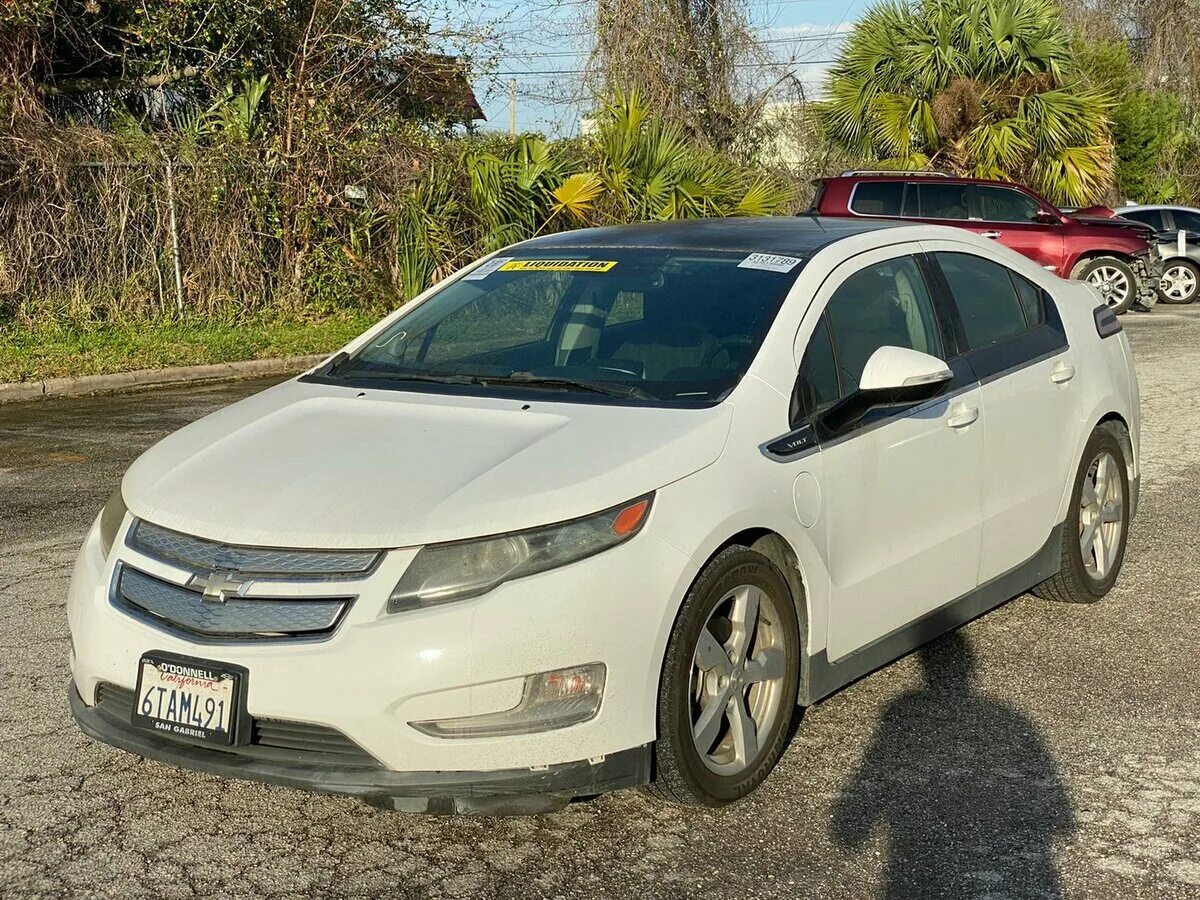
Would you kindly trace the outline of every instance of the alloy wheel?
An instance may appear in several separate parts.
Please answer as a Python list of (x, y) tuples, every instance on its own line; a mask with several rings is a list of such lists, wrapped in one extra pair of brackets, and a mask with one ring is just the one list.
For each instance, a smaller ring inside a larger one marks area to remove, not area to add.
[(759, 736), (771, 732), (781, 714), (784, 677), (787, 669), (785, 631), (773, 598), (753, 585), (741, 585), (730, 590), (714, 608), (698, 638), (694, 652), (691, 674), (691, 723), (693, 743), (706, 768), (723, 776), (740, 774), (753, 764), (760, 750)]
[(1130, 295), (1132, 287), (1127, 274), (1114, 266), (1102, 265), (1092, 270), (1086, 277), (1086, 282), (1099, 290), (1107, 306), (1120, 306)]
[(1166, 268), (1160, 280), (1160, 290), (1167, 297), (1177, 302), (1186, 302), (1194, 296), (1197, 290), (1198, 282), (1195, 272), (1191, 267), (1177, 264)]
[(1115, 562), (1120, 548), (1124, 521), (1124, 491), (1118, 468), (1119, 462), (1106, 449), (1094, 458), (1085, 474), (1080, 497), (1079, 538), (1084, 568), (1091, 578), (1101, 581), (1107, 577)]

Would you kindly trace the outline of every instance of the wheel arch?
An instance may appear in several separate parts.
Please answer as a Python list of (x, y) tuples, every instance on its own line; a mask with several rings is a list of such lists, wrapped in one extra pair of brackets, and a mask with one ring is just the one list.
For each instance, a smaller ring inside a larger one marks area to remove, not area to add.
[(798, 702), (804, 695), (803, 686), (809, 678), (812, 617), (809, 605), (812, 601), (798, 553), (789, 541), (782, 534), (767, 527), (760, 526), (742, 529), (719, 544), (700, 566), (696, 577), (717, 555), (730, 546), (744, 546), (765, 556), (778, 568), (786, 581), (797, 616), (801, 651), (800, 668), (800, 690), (798, 694)]
[(1072, 262), (1069, 267), (1068, 277), (1072, 279), (1077, 278), (1077, 270), (1086, 263), (1096, 259), (1112, 257), (1128, 265), (1132, 265), (1137, 261), (1133, 255), (1124, 251), (1115, 249), (1092, 249), (1081, 252)]

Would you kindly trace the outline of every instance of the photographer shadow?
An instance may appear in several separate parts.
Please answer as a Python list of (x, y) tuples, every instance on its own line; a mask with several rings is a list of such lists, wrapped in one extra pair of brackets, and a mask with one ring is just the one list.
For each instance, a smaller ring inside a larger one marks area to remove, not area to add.
[(980, 693), (975, 684), (975, 661), (971, 644), (959, 631), (919, 650), (925, 685), (889, 703), (859, 767), (835, 803), (832, 830), (835, 843), (849, 849), (862, 849), (876, 828), (884, 829), (888, 849), (885, 898), (940, 898), (1061, 897), (1063, 892), (1054, 859), (1054, 842), (1068, 839), (1076, 829), (1074, 812), (1054, 762), (1033, 723), (1019, 711)]

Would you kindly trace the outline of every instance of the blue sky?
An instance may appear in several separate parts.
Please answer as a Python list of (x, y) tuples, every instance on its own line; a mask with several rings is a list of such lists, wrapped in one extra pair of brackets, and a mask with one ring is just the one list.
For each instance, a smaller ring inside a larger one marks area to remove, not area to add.
[[(507, 130), (509, 117), (508, 84), (515, 79), (517, 88), (517, 129), (542, 131), (554, 136), (575, 134), (588, 99), (579, 71), (586, 62), (591, 39), (588, 17), (594, 6), (587, 0), (477, 0), (449, 0), (450, 5), (435, 19), (435, 28), (449, 32), (452, 50), (455, 32), (488, 29), (493, 37), (481, 55), (490, 56), (492, 73), (477, 79), (474, 88), (488, 118), (485, 129)], [(828, 60), (835, 56), (841, 37), (869, 4), (868, 0), (748, 0), (752, 22), (765, 50), (795, 73), (810, 97), (819, 91)]]

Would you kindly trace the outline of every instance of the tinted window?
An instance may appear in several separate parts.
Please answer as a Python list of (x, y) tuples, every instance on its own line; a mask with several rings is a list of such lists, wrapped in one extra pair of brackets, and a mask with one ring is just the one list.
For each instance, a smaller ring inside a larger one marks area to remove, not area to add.
[(858, 214), (870, 216), (900, 216), (904, 189), (904, 182), (861, 182), (854, 189), (851, 201), (851, 209)]
[(1150, 226), (1156, 230), (1163, 230), (1164, 226), (1163, 216), (1160, 210), (1123, 211), (1118, 209), (1116, 211), (1119, 216), (1143, 223)]
[(802, 264), (782, 272), (742, 265), (748, 254), (639, 248), (591, 248), (531, 252), (453, 282), (401, 317), (356, 356), (337, 367), (331, 377), (373, 379), (403, 387), (405, 377), (471, 385), (474, 392), (492, 391), (496, 379), (566, 379), (612, 385), (667, 402), (692, 403), (717, 400), (739, 381), (764, 338)]
[(973, 255), (953, 253), (937, 253), (936, 257), (955, 298), (970, 349), (977, 349), (1022, 333), (1027, 329), (1025, 312), (1007, 268), (991, 261)]
[(839, 399), (840, 391), (837, 367), (826, 318), (823, 314), (811, 337), (800, 367), (797, 385), (797, 396), (800, 410), (809, 415)]
[(871, 355), (882, 346), (894, 346), (918, 350), (942, 358), (943, 352), (930, 297), (916, 261), (911, 257), (904, 257), (866, 267), (850, 276), (838, 287), (828, 303), (825, 313), (830, 328), (839, 370), (840, 396), (847, 396), (857, 389), (864, 368)]
[(942, 182), (936, 179), (929, 180), (910, 185), (910, 196), (915, 188), (919, 198), (919, 216), (925, 218), (956, 219), (968, 219), (967, 185)]
[(1015, 222), (1033, 222), (1040, 207), (1034, 199), (1019, 191), (1000, 187), (976, 186), (975, 191), (979, 217), (984, 221)]
[(1033, 328), (1044, 323), (1045, 319), (1045, 296), (1042, 290), (1021, 276), (1008, 271), (1018, 295), (1026, 320), (1027, 328)]
[(1189, 231), (1200, 232), (1200, 213), (1183, 210), (1174, 210), (1173, 215), (1176, 229), (1181, 229)]

